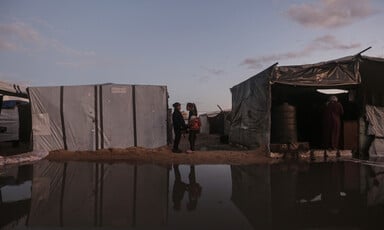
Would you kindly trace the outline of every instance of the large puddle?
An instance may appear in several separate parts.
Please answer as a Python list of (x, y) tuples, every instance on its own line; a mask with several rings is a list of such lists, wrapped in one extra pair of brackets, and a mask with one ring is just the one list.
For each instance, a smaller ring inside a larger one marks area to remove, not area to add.
[(341, 229), (383, 229), (384, 225), (384, 165), (378, 164), (370, 165), (350, 162), (306, 163), (285, 163), (270, 165), (233, 166), (227, 165), (184, 165), (168, 167), (153, 165), (133, 165), (122, 163), (112, 164), (72, 162), (60, 163), (42, 161), (35, 164), (9, 168), (0, 172), (0, 229), (19, 229), (86, 228), (163, 229)]

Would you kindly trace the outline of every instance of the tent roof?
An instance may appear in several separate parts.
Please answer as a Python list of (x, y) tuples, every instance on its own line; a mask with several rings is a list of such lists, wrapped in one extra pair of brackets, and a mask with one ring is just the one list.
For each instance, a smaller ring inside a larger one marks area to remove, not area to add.
[[(270, 83), (276, 83), (299, 86), (312, 86), (319, 87), (336, 86), (360, 84), (362, 80), (361, 77), (360, 64), (362, 64), (366, 67), (367, 63), (375, 63), (380, 65), (384, 63), (384, 58), (357, 55), (353, 56), (348, 56), (337, 59), (311, 64), (298, 65), (280, 66), (276, 64), (266, 69), (273, 68), (270, 74)], [(250, 79), (259, 77), (265, 70), (251, 77)], [(237, 85), (240, 85), (248, 81), (248, 80), (247, 80)]]
[(21, 86), (16, 84), (8, 83), (9, 82), (0, 81), (0, 94), (6, 95), (19, 97), (28, 98), (28, 96), (27, 91), (25, 86)]
[(349, 85), (358, 84), (361, 82), (361, 78), (359, 70), (359, 66), (360, 56), (349, 56), (333, 60), (312, 64), (299, 65), (285, 66), (277, 66), (274, 72), (271, 77), (271, 82), (291, 85), (308, 86), (330, 86)]

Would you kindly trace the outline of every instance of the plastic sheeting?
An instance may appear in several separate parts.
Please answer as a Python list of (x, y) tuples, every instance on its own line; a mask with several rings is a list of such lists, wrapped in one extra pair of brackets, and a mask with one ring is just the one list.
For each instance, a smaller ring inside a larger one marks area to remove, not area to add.
[[(306, 65), (286, 66), (281, 66), (273, 65), (262, 72), (235, 86), (231, 89), (232, 99), (231, 126), (229, 136), (230, 142), (240, 144), (248, 147), (269, 146), (270, 134), (270, 107), (271, 97), (270, 84), (276, 83), (280, 84), (307, 87), (315, 87), (324, 88), (345, 85), (353, 85), (360, 84), (360, 90), (361, 94), (359, 99), (363, 105), (368, 104), (382, 106), (384, 100), (384, 96), (382, 92), (382, 86), (384, 82), (382, 76), (384, 69), (384, 59), (357, 55), (319, 63)], [(384, 135), (381, 130), (380, 136)]]
[(264, 146), (268, 148), (270, 140), (270, 117), (271, 97), (270, 82), (269, 82), (275, 66), (271, 66), (271, 67), (249, 79), (231, 88), (232, 96), (232, 111), (230, 115), (231, 119), (231, 124), (229, 138), (230, 142), (244, 145), (251, 148)]
[(373, 136), (373, 139), (370, 145), (369, 150), (369, 155), (372, 156), (378, 156), (383, 157), (384, 155), (384, 107), (378, 107), (370, 105), (366, 105), (366, 117), (368, 125), (367, 131), (367, 135)]
[(376, 137), (380, 137), (384, 138), (384, 107), (379, 107), (368, 105), (366, 107), (366, 116), (368, 123), (368, 135), (373, 135)]
[(280, 66), (276, 68), (275, 73), (272, 77), (271, 81), (274, 83), (279, 83), (284, 84), (306, 86), (330, 86), (345, 85), (358, 84), (361, 82), (361, 78), (359, 70), (359, 60), (356, 56), (352, 56), (325, 62), (321, 62), (321, 63), (304, 65), (288, 66)]
[(165, 225), (167, 221), (168, 199), (168, 168), (151, 165), (136, 166), (127, 164), (106, 164), (73, 162), (69, 163), (57, 163), (42, 161), (34, 165), (34, 173), (32, 187), (32, 202), (27, 225), (31, 227), (43, 226), (48, 227), (96, 227), (100, 226), (117, 227), (149, 227), (153, 224), (158, 226)]
[(106, 148), (122, 148), (134, 146), (139, 146), (152, 148), (167, 145), (167, 91), (165, 86), (123, 85), (107, 84), (104, 85), (68, 86), (56, 87), (29, 87), (32, 115), (32, 125), (34, 145), (34, 149), (54, 150), (59, 149), (65, 149), (73, 151), (80, 150), (94, 150)]

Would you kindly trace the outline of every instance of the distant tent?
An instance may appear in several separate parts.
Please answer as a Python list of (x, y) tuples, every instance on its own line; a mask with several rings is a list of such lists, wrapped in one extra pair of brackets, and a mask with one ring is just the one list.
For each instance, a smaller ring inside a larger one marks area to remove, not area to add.
[(94, 150), (106, 148), (121, 148), (139, 146), (152, 148), (167, 145), (167, 86), (126, 85), (105, 84), (102, 85), (64, 86), (50, 87), (30, 87), (29, 92), (32, 113), (33, 149), (54, 150), (60, 149), (73, 150)]
[[(357, 55), (309, 65), (283, 66), (274, 65), (243, 82), (231, 88), (232, 100), (231, 126), (229, 137), (231, 142), (241, 144), (252, 148), (263, 147), (269, 150), (271, 139), (274, 132), (283, 131), (285, 127), (276, 127), (272, 131), (271, 111), (277, 106), (286, 102), (295, 107), (297, 114), (297, 129), (299, 141), (309, 141), (312, 147), (316, 148), (321, 146), (321, 118), (320, 108), (325, 102), (328, 96), (319, 94), (316, 90), (338, 88), (348, 90), (348, 94), (340, 95), (339, 99), (343, 102), (346, 110), (344, 132), (343, 146), (348, 149), (364, 151), (365, 141), (367, 134), (364, 130), (365, 124), (362, 118), (366, 111), (366, 106), (373, 106), (384, 112), (384, 94), (382, 88), (384, 84), (384, 59)], [(359, 138), (359, 126), (363, 135)], [(384, 119), (379, 121), (384, 124)]]

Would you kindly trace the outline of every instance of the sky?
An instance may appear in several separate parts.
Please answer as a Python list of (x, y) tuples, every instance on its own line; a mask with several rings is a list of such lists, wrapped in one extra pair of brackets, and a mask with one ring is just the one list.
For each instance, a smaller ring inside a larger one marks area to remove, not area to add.
[(73, 85), (106, 83), (166, 85), (170, 96), (169, 103), (177, 102), (195, 102), (200, 113), (218, 110), (217, 105), (225, 109), (231, 108), (231, 97), (230, 88), (277, 62), (281, 65), (296, 65), (320, 62), (356, 54), (367, 47), (372, 46), (364, 55), (384, 57), (384, 31), (381, 26), (384, 21), (384, 1), (380, 0), (269, 0), (123, 0), (106, 1), (68, 0), (64, 1), (46, 0), (0, 0), (0, 80), (35, 86)]

